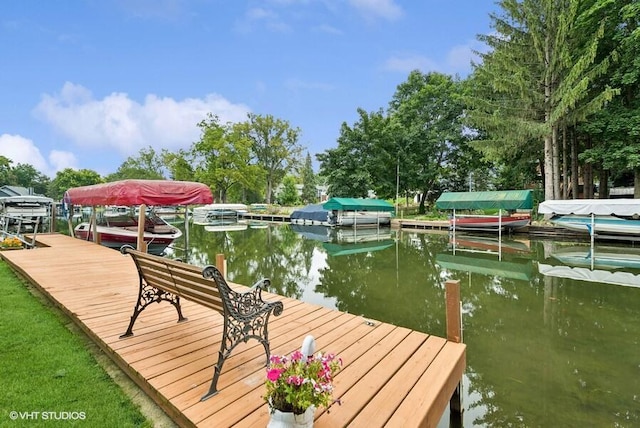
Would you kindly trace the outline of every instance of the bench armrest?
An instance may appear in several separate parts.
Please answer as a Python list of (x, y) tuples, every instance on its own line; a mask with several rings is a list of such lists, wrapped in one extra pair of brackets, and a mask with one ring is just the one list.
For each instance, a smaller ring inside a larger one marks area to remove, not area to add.
[(248, 290), (244, 292), (238, 292), (230, 289), (229, 298), (231, 305), (230, 310), (236, 312), (235, 316), (240, 315), (245, 317), (248, 316), (255, 316), (261, 313), (269, 312), (273, 310), (275, 315), (279, 315), (282, 311), (282, 302), (268, 302), (263, 299), (261, 294), (263, 286), (270, 284), (269, 279), (262, 279), (255, 284)]
[(249, 289), (243, 292), (232, 290), (218, 269), (212, 266), (208, 266), (203, 269), (203, 277), (213, 279), (217, 284), (221, 294), (222, 299), (231, 316), (235, 318), (252, 318), (273, 311), (274, 316), (280, 315), (283, 310), (283, 304), (280, 302), (267, 302), (263, 300), (261, 294), (262, 288), (270, 286), (270, 280), (265, 278), (260, 280)]
[(261, 278), (263, 279), (258, 280), (254, 285), (250, 287), (250, 290), (254, 290), (260, 288), (258, 289), (263, 289), (267, 288), (270, 284), (270, 280), (266, 278)]

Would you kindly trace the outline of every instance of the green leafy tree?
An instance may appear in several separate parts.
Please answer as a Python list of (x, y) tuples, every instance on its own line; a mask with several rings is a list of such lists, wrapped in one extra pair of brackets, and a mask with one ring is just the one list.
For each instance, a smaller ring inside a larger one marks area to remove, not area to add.
[(13, 168), (14, 184), (27, 188), (32, 188), (35, 194), (46, 194), (50, 180), (47, 176), (35, 169), (32, 165), (19, 163)]
[(291, 206), (298, 205), (300, 201), (296, 185), (297, 184), (295, 178), (290, 175), (286, 175), (282, 181), (282, 185), (281, 190), (277, 196), (277, 200), (280, 205)]
[(164, 166), (161, 155), (154, 150), (150, 145), (149, 147), (141, 149), (137, 156), (130, 156), (119, 166), (117, 171), (107, 176), (105, 180), (109, 182), (114, 181), (131, 179), (154, 180), (163, 180), (165, 177), (163, 172)]
[(170, 179), (181, 181), (194, 181), (195, 173), (193, 168), (189, 159), (190, 155), (186, 150), (180, 150), (175, 153), (171, 152), (164, 148), (161, 155), (162, 161), (165, 167), (169, 172)]
[[(317, 154), (317, 158), (320, 163), (320, 173), (326, 180), (329, 195), (333, 197), (367, 197), (368, 193), (373, 187), (373, 181), (369, 171), (364, 167), (363, 160), (367, 149), (361, 144), (360, 131), (343, 123), (341, 127), (337, 148), (327, 150), (323, 153)], [(365, 111), (360, 113), (366, 115)]]
[(0, 186), (3, 185), (18, 186), (32, 189), (35, 194), (46, 194), (50, 180), (49, 177), (38, 171), (32, 165), (20, 163), (15, 166), (12, 165), (13, 161), (4, 156), (0, 156)]
[(307, 152), (304, 164), (301, 171), (302, 189), (302, 193), (301, 198), (303, 203), (308, 204), (317, 202), (317, 191), (316, 187), (317, 183), (316, 177), (313, 170), (311, 155)]
[(455, 174), (465, 180), (470, 169), (465, 167), (463, 152), (470, 149), (466, 146), (467, 138), (463, 123), (462, 83), (449, 76), (435, 72), (424, 74), (418, 71), (412, 71), (406, 81), (398, 86), (391, 102), (389, 111), (395, 127), (396, 152), (398, 157), (397, 162), (404, 188), (419, 190), (421, 194), (419, 212), (424, 213), (427, 199), (435, 199), (441, 190), (447, 178)]
[(248, 139), (251, 143), (251, 148), (257, 164), (265, 173), (265, 203), (271, 203), (272, 194), (287, 173), (293, 172), (297, 166), (303, 149), (298, 142), (300, 132), (299, 128), (292, 128), (288, 122), (281, 119), (277, 119), (270, 115), (263, 116), (250, 113), (246, 122), (238, 124), (236, 128), (242, 139)]
[(0, 155), (0, 185), (13, 185), (15, 181), (15, 177), (14, 177), (12, 165), (13, 161), (5, 156)]
[(104, 182), (103, 181), (102, 177), (95, 171), (87, 169), (76, 170), (71, 168), (66, 168), (65, 170), (59, 171), (49, 185), (49, 190), (48, 195), (55, 199), (61, 199), (65, 191), (71, 188), (96, 184)]
[(443, 187), (453, 189), (467, 182), (468, 172), (474, 167), (479, 167), (478, 156), (466, 143), (468, 138), (465, 134), (463, 124), (462, 83), (448, 76), (437, 73), (424, 74), (414, 70), (405, 83), (398, 86), (387, 115), (381, 110), (369, 113), (358, 108), (359, 119), (352, 127), (343, 122), (337, 147), (317, 156), (321, 164), (320, 174), (327, 179), (330, 196), (367, 197), (371, 189), (378, 197), (388, 199), (400, 194), (407, 198), (415, 192), (421, 193), (420, 211), (425, 212), (425, 202), (429, 196), (434, 199)]
[(152, 146), (140, 150), (138, 156), (130, 156), (122, 163), (116, 172), (107, 176), (105, 181), (109, 182), (128, 179), (143, 179), (160, 180), (165, 178), (164, 173), (164, 165), (161, 155), (154, 150)]
[(194, 173), (197, 180), (207, 184), (211, 187), (217, 200), (225, 203), (230, 191), (233, 187), (243, 190), (260, 188), (260, 184), (264, 177), (264, 170), (259, 166), (252, 162), (252, 141), (245, 136), (243, 125), (221, 124), (215, 115), (209, 114), (207, 118), (198, 125), (201, 129), (201, 139), (192, 146), (192, 152), (196, 165)]
[[(359, 120), (354, 125), (349, 135), (352, 140), (351, 144), (358, 146), (360, 154), (360, 167), (366, 170), (370, 177), (370, 187), (366, 190), (373, 190), (377, 197), (386, 199), (395, 197), (396, 190), (397, 150), (397, 141), (393, 135), (393, 129), (390, 125), (389, 117), (381, 110), (368, 113), (358, 108)], [(364, 196), (368, 196), (368, 192)]]

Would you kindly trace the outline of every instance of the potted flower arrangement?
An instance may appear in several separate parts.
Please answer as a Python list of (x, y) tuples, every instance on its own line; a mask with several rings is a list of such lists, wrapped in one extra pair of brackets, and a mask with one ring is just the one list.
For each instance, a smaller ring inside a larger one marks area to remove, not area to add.
[(329, 353), (319, 353), (307, 356), (298, 350), (287, 356), (272, 355), (267, 369), (266, 392), (264, 399), (270, 405), (271, 417), (269, 427), (312, 427), (315, 409), (321, 406), (328, 407), (332, 404), (333, 384), (333, 377), (340, 369), (342, 362), (336, 355)]
[(5, 249), (17, 249), (22, 248), (22, 242), (16, 237), (7, 237), (2, 240), (0, 244), (0, 248)]

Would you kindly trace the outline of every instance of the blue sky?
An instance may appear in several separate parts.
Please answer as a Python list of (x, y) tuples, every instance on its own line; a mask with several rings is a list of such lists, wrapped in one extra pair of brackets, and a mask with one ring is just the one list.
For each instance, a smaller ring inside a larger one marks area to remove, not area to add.
[(61, 0), (56, 1), (12, 0), (0, 2), (0, 153), (18, 163), (28, 163), (49, 176), (66, 167), (92, 169), (103, 175), (114, 172), (128, 156), (137, 155), (141, 148), (187, 149), (201, 136), (197, 125), (209, 111), (225, 122), (245, 121), (247, 112), (273, 115), (302, 130), (299, 142), (315, 158), (315, 154), (336, 147), (341, 123), (354, 124), (359, 107), (371, 112), (386, 108), (397, 86), (406, 80), (410, 70), (435, 71), (465, 77), (471, 70), (472, 49), (482, 49), (475, 36), (491, 32), (489, 14), (497, 9), (493, 0)]

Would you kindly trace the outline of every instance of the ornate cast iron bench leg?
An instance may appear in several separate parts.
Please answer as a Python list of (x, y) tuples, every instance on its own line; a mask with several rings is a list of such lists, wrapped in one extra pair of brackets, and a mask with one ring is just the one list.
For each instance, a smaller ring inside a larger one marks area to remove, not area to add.
[(183, 315), (181, 311), (180, 298), (173, 294), (156, 288), (145, 283), (141, 277), (140, 281), (138, 301), (137, 302), (130, 320), (127, 330), (120, 338), (125, 338), (133, 335), (133, 327), (137, 318), (146, 307), (153, 303), (159, 303), (162, 301), (166, 301), (172, 304), (176, 309), (178, 316), (178, 322), (182, 322), (188, 320)]
[[(182, 315), (180, 301), (180, 297), (171, 293), (161, 290), (146, 283), (144, 279), (144, 275), (133, 253), (131, 256), (134, 260), (139, 277), (139, 293), (135, 308), (126, 331), (120, 338), (125, 338), (133, 335), (133, 327), (137, 318), (144, 309), (153, 302), (159, 303), (162, 301), (166, 301), (170, 303), (175, 307), (178, 314), (178, 322), (186, 321), (187, 319)], [(134, 249), (129, 245), (124, 245), (119, 249), (122, 254), (126, 255), (128, 249)]]
[(209, 390), (200, 400), (204, 401), (217, 393), (217, 382), (221, 373), (224, 362), (239, 343), (254, 339), (258, 340), (264, 347), (266, 355), (265, 367), (269, 363), (270, 351), (268, 336), (268, 323), (269, 317), (272, 312), (277, 316), (283, 312), (283, 304), (279, 302), (266, 302), (262, 300), (259, 285), (268, 284), (268, 280), (259, 281), (251, 290), (244, 293), (237, 293), (230, 288), (218, 270), (208, 265), (203, 271), (203, 277), (213, 279), (217, 283), (225, 309), (223, 334), (217, 362), (214, 368), (214, 373)]

